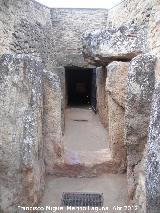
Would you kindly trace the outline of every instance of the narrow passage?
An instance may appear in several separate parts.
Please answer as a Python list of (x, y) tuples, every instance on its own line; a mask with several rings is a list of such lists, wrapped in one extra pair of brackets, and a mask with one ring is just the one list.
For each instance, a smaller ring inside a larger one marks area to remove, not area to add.
[(65, 129), (65, 133), (63, 139), (63, 143), (66, 148), (71, 150), (80, 151), (97, 151), (99, 150), (108, 148), (107, 137), (107, 132), (106, 130), (100, 122), (98, 114), (95, 114), (88, 106), (85, 108), (69, 108), (66, 110)]

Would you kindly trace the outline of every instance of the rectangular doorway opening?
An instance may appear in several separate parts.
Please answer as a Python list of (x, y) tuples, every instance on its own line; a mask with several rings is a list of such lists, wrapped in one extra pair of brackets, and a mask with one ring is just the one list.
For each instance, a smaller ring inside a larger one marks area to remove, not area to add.
[(96, 70), (92, 68), (88, 68), (70, 67), (65, 67), (66, 88), (66, 102), (68, 106), (75, 107), (79, 107), (91, 106), (95, 112), (96, 110)]

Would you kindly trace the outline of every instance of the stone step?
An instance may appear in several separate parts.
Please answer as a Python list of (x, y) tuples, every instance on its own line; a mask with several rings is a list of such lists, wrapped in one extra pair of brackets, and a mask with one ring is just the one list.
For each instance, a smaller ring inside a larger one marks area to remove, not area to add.
[(112, 159), (111, 153), (109, 149), (101, 149), (103, 150), (93, 151), (77, 151), (65, 150), (64, 153), (64, 158), (63, 162), (59, 163), (57, 163), (54, 167), (54, 172), (52, 172), (58, 176), (79, 177), (94, 177), (99, 176), (106, 173), (124, 173), (126, 169), (122, 167), (120, 162), (117, 162)]

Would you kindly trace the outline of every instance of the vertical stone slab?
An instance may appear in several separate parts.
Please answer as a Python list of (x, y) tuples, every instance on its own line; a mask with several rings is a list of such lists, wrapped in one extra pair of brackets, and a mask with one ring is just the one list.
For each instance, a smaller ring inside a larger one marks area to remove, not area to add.
[(123, 173), (126, 169), (126, 149), (124, 141), (124, 121), (125, 105), (127, 89), (127, 83), (128, 71), (129, 63), (125, 62), (112, 62), (112, 63), (108, 65), (107, 70), (106, 91), (108, 94), (108, 106), (109, 128), (109, 140), (110, 148), (112, 152), (112, 156), (113, 160), (119, 163), (119, 171)]
[(43, 108), (43, 98), (42, 93), (43, 89), (42, 80), (43, 65), (38, 61), (29, 56), (23, 55), (3, 55), (0, 59), (0, 114), (0, 168), (1, 172), (0, 176), (1, 186), (1, 206), (1, 210), (7, 213), (14, 212), (18, 212), (17, 205), (28, 206), (36, 205), (39, 200), (44, 188), (44, 172), (45, 174), (43, 151), (43, 137), (42, 130)]
[[(130, 200), (135, 200), (136, 197), (139, 201), (141, 196), (144, 203), (140, 203), (145, 209), (145, 192), (144, 183), (145, 177), (144, 170), (145, 164), (144, 166), (145, 159), (142, 164), (143, 154), (145, 150), (145, 146), (147, 141), (147, 134), (149, 123), (149, 119), (151, 107), (152, 93), (153, 95), (155, 80), (155, 72), (154, 72), (156, 57), (149, 54), (141, 54), (133, 59), (130, 64), (128, 78), (128, 90), (126, 106), (125, 117), (125, 141), (127, 148), (127, 161), (128, 163), (127, 168), (128, 188), (129, 196)], [(141, 188), (141, 190), (137, 191), (138, 188)], [(139, 174), (141, 170), (141, 175)]]
[(65, 126), (65, 115), (66, 99), (66, 92), (65, 77), (65, 68), (63, 67), (57, 67), (55, 68), (54, 69), (54, 74), (55, 72), (58, 76), (60, 80), (61, 92), (61, 122), (62, 134), (64, 134)]
[(61, 161), (62, 157), (62, 151), (63, 151), (61, 143), (62, 134), (61, 127), (61, 97), (62, 99), (60, 80), (56, 74), (46, 71), (44, 71), (43, 78), (43, 83), (44, 89), (43, 94), (44, 114), (43, 119), (43, 129), (44, 147), (46, 171), (47, 173), (52, 174), (53, 172), (54, 165), (60, 161)]
[(105, 67), (99, 67), (96, 69), (96, 73), (97, 79), (96, 77), (97, 93), (97, 105), (98, 113), (100, 117), (100, 119), (103, 125), (106, 127), (108, 126), (108, 112), (107, 95), (105, 89), (106, 79), (107, 75), (107, 71)]
[(152, 109), (150, 119), (149, 131), (149, 135), (147, 147), (147, 157), (146, 176), (146, 191), (147, 201), (146, 199), (147, 207), (147, 213), (159, 213), (160, 209), (160, 84), (159, 82), (156, 86), (153, 97)]

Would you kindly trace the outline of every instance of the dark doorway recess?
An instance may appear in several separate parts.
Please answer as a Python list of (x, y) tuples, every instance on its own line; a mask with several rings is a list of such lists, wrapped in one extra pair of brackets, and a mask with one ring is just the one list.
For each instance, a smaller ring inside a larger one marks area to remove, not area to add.
[(66, 67), (65, 69), (66, 77), (66, 84), (67, 98), (67, 102), (69, 106), (85, 106), (89, 105), (92, 106), (92, 104), (95, 111), (96, 109), (96, 74), (95, 69), (87, 68), (70, 67)]

